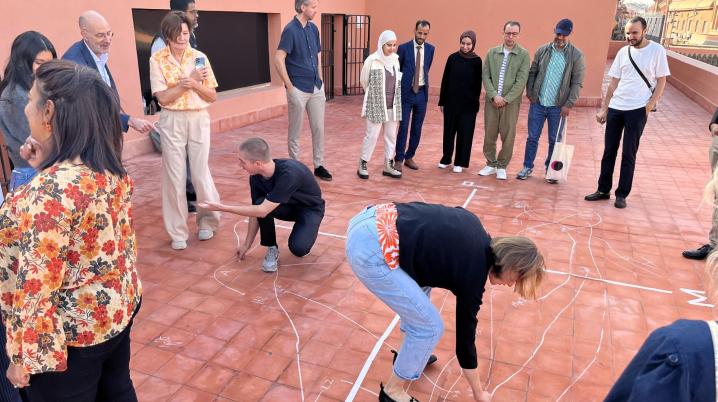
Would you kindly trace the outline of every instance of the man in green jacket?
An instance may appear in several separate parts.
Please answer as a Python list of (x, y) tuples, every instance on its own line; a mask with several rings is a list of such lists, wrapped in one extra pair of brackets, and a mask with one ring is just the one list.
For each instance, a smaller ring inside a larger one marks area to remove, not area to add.
[[(568, 36), (572, 33), (573, 27), (572, 21), (568, 19), (563, 19), (556, 25), (553, 41), (537, 49), (529, 72), (526, 93), (531, 103), (528, 118), (528, 135), (526, 145), (523, 167), (516, 179), (525, 180), (532, 174), (539, 141), (544, 124), (548, 119), (548, 136), (549, 140), (548, 155), (544, 163), (547, 170), (551, 158), (561, 118), (568, 116), (571, 109), (579, 98), (579, 92), (583, 85), (585, 70), (584, 56), (581, 51), (568, 41)], [(550, 184), (557, 184), (557, 180), (547, 179)]]
[[(521, 99), (528, 77), (530, 58), (527, 50), (518, 45), (517, 41), (520, 31), (520, 23), (515, 21), (509, 21), (504, 24), (502, 44), (489, 50), (484, 63), (482, 78), (486, 93), (486, 105), (484, 109), (485, 123), (485, 131), (483, 151), (488, 163), (478, 174), (484, 176), (496, 174), (497, 178), (504, 181), (507, 177), (506, 169), (512, 157), (516, 126), (521, 103)], [(499, 134), (501, 135), (502, 147), (497, 158), (496, 151), (496, 144)]]

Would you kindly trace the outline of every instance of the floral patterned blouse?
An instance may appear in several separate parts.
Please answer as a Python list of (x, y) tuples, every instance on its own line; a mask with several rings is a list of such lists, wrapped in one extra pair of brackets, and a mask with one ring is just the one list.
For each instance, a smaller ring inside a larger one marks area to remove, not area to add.
[[(202, 83), (210, 88), (216, 88), (218, 85), (211, 66), (205, 54), (188, 46), (184, 52), (180, 63), (172, 56), (169, 45), (153, 54), (150, 59), (150, 72), (151, 90), (153, 94), (172, 88), (179, 85), (182, 76), (189, 76), (196, 67), (196, 60), (203, 58), (209, 74), (208, 78)], [(165, 109), (177, 111), (199, 110), (206, 109), (210, 104), (199, 96), (195, 90), (188, 90), (175, 100), (168, 104), (160, 105)]]
[(130, 202), (133, 186), (131, 178), (96, 173), (86, 166), (63, 162), (44, 170), (29, 183), (10, 195), (0, 210), (0, 306), (7, 335), (7, 353), (13, 363), (23, 366), (29, 374), (67, 370), (67, 346), (84, 347), (99, 344), (114, 337), (127, 327), (140, 301), (141, 285), (135, 266), (137, 252)]
[(380, 246), (385, 260), (390, 269), (396, 269), (399, 265), (399, 237), (396, 223), (398, 216), (396, 205), (392, 203), (381, 204), (376, 206), (376, 223)]

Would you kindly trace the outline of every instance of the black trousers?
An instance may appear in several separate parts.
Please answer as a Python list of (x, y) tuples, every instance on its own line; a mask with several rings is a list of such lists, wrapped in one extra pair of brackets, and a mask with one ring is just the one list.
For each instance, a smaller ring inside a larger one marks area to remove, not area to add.
[(1, 319), (0, 322), (0, 397), (0, 401), (5, 402), (20, 402), (20, 396), (18, 390), (13, 387), (6, 375), (10, 362), (6, 352), (6, 330)]
[(610, 192), (613, 184), (613, 176), (618, 149), (623, 135), (623, 143), (619, 183), (615, 193), (617, 197), (627, 197), (631, 192), (634, 174), (636, 157), (640, 141), (647, 119), (646, 108), (642, 108), (628, 111), (624, 111), (608, 108), (605, 133), (605, 146), (601, 164), (601, 171), (598, 183), (598, 191), (606, 193)]
[[(445, 106), (444, 111), (443, 152), (440, 163), (447, 165), (452, 164), (452, 156), (454, 166), (458, 166), (468, 168), (469, 164), (476, 121), (477, 112), (453, 110)], [(454, 143), (456, 143), (456, 154), (454, 158)]]
[(278, 207), (264, 218), (258, 218), (258, 222), (260, 231), (261, 245), (267, 247), (277, 246), (274, 218), (284, 221), (290, 221), (295, 222), (288, 240), (288, 248), (293, 255), (300, 257), (307, 255), (310, 251), (316, 241), (318, 234), (320, 225), (324, 215), (323, 209), (320, 211), (294, 206), (280, 204)]
[(20, 390), (23, 402), (138, 402), (130, 375), (129, 363), (130, 359), (130, 323), (122, 332), (113, 338), (100, 344), (88, 347), (68, 347), (68, 369), (63, 372), (50, 372), (30, 376), (30, 386)]

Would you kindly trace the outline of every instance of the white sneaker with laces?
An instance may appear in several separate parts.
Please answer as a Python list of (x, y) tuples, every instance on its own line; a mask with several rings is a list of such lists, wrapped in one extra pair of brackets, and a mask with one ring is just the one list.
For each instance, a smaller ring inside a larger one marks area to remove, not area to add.
[(487, 176), (498, 173), (497, 172), (497, 169), (493, 167), (489, 166), (486, 166), (478, 172), (478, 175), (483, 176)]
[(279, 254), (277, 246), (267, 247), (267, 251), (264, 258), (263, 265), (263, 271), (269, 273), (276, 272), (278, 268), (278, 254)]
[(454, 166), (452, 170), (455, 173), (461, 173), (463, 170), (464, 169), (460, 166)]
[(448, 164), (438, 163), (437, 167), (441, 169), (445, 169), (449, 166)]
[(496, 174), (497, 179), (500, 180), (506, 180), (507, 178), (507, 174), (506, 169), (497, 169)]

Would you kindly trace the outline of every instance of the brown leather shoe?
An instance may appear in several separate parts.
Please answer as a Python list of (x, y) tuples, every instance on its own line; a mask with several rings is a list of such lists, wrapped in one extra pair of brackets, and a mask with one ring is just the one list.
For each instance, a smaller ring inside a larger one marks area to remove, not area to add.
[(417, 164), (412, 160), (414, 159), (407, 159), (404, 161), (404, 165), (405, 165), (411, 169), (414, 170), (418, 170), (419, 168)]
[(404, 161), (402, 161), (394, 159), (394, 163), (393, 165), (394, 169), (400, 172), (402, 171), (402, 169)]

